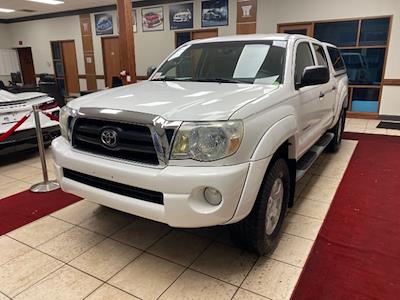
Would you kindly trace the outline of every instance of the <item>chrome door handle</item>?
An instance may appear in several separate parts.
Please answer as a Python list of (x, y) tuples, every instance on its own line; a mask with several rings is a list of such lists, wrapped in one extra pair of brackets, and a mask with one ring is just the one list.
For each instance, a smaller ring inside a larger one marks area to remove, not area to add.
[(321, 99), (324, 98), (325, 94), (324, 92), (320, 92), (319, 98)]

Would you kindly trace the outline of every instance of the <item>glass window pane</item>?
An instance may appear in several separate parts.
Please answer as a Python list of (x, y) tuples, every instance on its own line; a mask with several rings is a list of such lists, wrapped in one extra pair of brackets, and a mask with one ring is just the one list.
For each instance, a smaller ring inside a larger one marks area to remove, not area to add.
[(314, 31), (314, 37), (321, 41), (328, 42), (335, 45), (339, 47), (352, 46), (356, 45), (359, 20), (355, 20), (353, 21), (346, 21), (323, 23), (319, 23), (315, 24)]
[(57, 79), (57, 85), (59, 89), (62, 96), (65, 96), (65, 83), (63, 79)]
[(55, 71), (56, 77), (64, 77), (63, 63), (60, 61), (55, 61), (54, 63), (55, 67)]
[(381, 83), (384, 62), (385, 54), (385, 48), (369, 48), (367, 49), (345, 49), (341, 50), (341, 53), (346, 65), (348, 75), (350, 84), (377, 85)]
[(389, 18), (382, 18), (380, 19), (370, 19), (362, 20), (361, 24), (360, 45), (386, 45), (388, 36), (389, 24)]
[(340, 71), (345, 69), (345, 65), (342, 57), (338, 49), (336, 48), (328, 47), (328, 52), (330, 56), (335, 71)]
[(323, 50), (322, 46), (315, 44), (313, 44), (314, 49), (316, 54), (317, 60), (318, 65), (328, 67), (327, 59), (326, 58), (324, 48)]
[(176, 33), (176, 48), (177, 48), (187, 42), (191, 40), (191, 33), (189, 32), (178, 32), (180, 33)]
[(53, 54), (53, 59), (61, 59), (61, 52), (60, 43), (58, 42), (51, 42)]
[(351, 111), (356, 112), (378, 112), (378, 102), (380, 90), (379, 88), (354, 88), (353, 90), (352, 101)]
[(300, 83), (305, 68), (309, 66), (313, 66), (314, 65), (314, 61), (309, 43), (307, 42), (303, 42), (298, 45), (296, 52), (295, 71), (295, 81), (296, 83)]

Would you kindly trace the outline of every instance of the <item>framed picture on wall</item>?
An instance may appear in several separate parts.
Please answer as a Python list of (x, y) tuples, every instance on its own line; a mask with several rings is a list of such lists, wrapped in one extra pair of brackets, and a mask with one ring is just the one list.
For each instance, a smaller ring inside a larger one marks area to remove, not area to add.
[(134, 9), (132, 11), (132, 18), (133, 32), (136, 33), (137, 31), (137, 11), (138, 10)]
[(110, 14), (96, 14), (95, 17), (95, 21), (96, 35), (106, 35), (113, 34), (113, 22), (112, 15)]
[(141, 12), (142, 14), (142, 24), (143, 32), (156, 31), (160, 31), (164, 30), (164, 24), (163, 7), (159, 7), (143, 8)]
[(193, 28), (193, 3), (182, 3), (184, 4), (179, 4), (171, 5), (169, 9), (169, 13), (170, 27), (171, 30)]
[(202, 2), (201, 19), (202, 27), (207, 27), (224, 26), (228, 25), (228, 0), (203, 0)]
[(241, 0), (237, 2), (237, 22), (240, 23), (245, 23), (256, 22), (257, 8), (257, 1), (255, 0)]

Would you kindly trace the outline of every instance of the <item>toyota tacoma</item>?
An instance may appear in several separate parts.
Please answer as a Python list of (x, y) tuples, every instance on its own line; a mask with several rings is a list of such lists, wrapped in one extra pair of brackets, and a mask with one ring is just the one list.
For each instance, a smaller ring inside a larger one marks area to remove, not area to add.
[(152, 73), (148, 80), (136, 84), (103, 91), (73, 100), (60, 111), (61, 136), (52, 142), (57, 177), (64, 191), (78, 195), (105, 206), (178, 227), (202, 227), (229, 224), (234, 241), (260, 254), (270, 252), (276, 244), (287, 209), (293, 205), (296, 181), (300, 179), (325, 148), (336, 152), (340, 146), (347, 105), (348, 81), (343, 60), (336, 47), (302, 35), (271, 34), (223, 37), (191, 41), (178, 48)]

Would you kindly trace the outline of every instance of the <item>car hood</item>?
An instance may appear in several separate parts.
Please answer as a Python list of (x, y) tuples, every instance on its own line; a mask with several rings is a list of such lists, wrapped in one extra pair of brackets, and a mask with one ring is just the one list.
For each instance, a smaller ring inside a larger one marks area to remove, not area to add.
[(0, 103), (9, 103), (22, 101), (26, 101), (40, 98), (44, 97), (48, 97), (47, 95), (43, 93), (33, 92), (27, 92), (15, 94), (9, 92), (4, 90), (0, 90)]
[(84, 96), (71, 101), (68, 105), (73, 108), (77, 109), (82, 108), (105, 108), (140, 112), (152, 114), (160, 116), (167, 120), (173, 121), (177, 120), (182, 121), (198, 121), (227, 120), (236, 111), (248, 103), (278, 88), (277, 86), (267, 85), (212, 83), (203, 82), (151, 81), (144, 81), (139, 83), (118, 88), (114, 88)]

